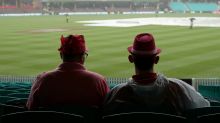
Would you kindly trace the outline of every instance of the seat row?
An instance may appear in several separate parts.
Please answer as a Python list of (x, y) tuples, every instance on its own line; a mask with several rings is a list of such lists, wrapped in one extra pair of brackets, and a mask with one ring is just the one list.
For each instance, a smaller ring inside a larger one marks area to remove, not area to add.
[(24, 112), (20, 112), (12, 113), (0, 116), (0, 122), (2, 123), (23, 122), (21, 123), (40, 122), (51, 122), (65, 123), (69, 122), (74, 123), (97, 123), (101, 122), (106, 123), (112, 123), (116, 122), (121, 123), (127, 123), (156, 122), (168, 122), (172, 123), (176, 122), (181, 123), (199, 123), (216, 122), (216, 123), (220, 121), (220, 113), (211, 114), (199, 116), (192, 120), (185, 117), (172, 115), (163, 113), (147, 112), (133, 112), (123, 113), (108, 115), (103, 116), (99, 118), (94, 118), (93, 120), (89, 119), (86, 119), (84, 116), (76, 114), (62, 112), (52, 111), (22, 111)]
[[(2, 123), (6, 123), (14, 121), (22, 121), (22, 123), (28, 122), (43, 121), (58, 121), (62, 122), (73, 121), (75, 121), (71, 123), (82, 123), (82, 122), (86, 123), (101, 122), (108, 123), (119, 122), (134, 123), (152, 121), (159, 122), (163, 121), (172, 122), (180, 122), (201, 123), (201, 122), (209, 120), (209, 122), (213, 120), (213, 121), (218, 122), (220, 121), (220, 106), (207, 107), (188, 110), (183, 115), (179, 116), (173, 114), (158, 112), (147, 111), (137, 109), (137, 110), (133, 109), (127, 110), (123, 110), (116, 112), (108, 112), (102, 113), (104, 112), (100, 109), (95, 107), (75, 106), (69, 106), (65, 107), (61, 106), (60, 107), (40, 108), (33, 111), (29, 111), (22, 107), (4, 104), (0, 104), (0, 122)], [(129, 107), (126, 108), (129, 109)]]

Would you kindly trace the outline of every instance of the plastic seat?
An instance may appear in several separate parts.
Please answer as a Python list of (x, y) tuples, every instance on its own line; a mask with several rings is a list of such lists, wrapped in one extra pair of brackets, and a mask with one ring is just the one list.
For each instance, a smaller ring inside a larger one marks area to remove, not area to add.
[(197, 123), (219, 123), (220, 121), (220, 113), (213, 113), (215, 114), (202, 115), (197, 117)]
[(214, 100), (207, 100), (209, 101), (211, 106), (220, 106), (220, 101)]
[(114, 102), (109, 105), (105, 105), (102, 111), (103, 116), (104, 115), (108, 115), (121, 113), (134, 112), (154, 112), (170, 114), (176, 115), (177, 113), (174, 109), (170, 108), (167, 106), (155, 106), (157, 107), (150, 106), (143, 104), (135, 104), (128, 102)]
[(14, 99), (18, 99), (16, 97), (4, 96), (0, 96), (0, 103), (5, 103), (10, 100)]
[(22, 123), (43, 122), (49, 122), (72, 123), (84, 123), (84, 119), (83, 116), (67, 113), (62, 112), (50, 111), (25, 111), (21, 112), (18, 112), (4, 115), (0, 116), (0, 122), (3, 123), (8, 123), (21, 121)]
[(41, 107), (35, 110), (39, 110), (43, 111), (41, 110), (50, 111), (56, 111), (60, 112), (71, 113), (83, 116), (84, 117), (86, 122), (95, 122), (100, 120), (101, 114), (99, 113), (101, 113), (100, 109), (96, 107), (92, 107), (79, 105), (67, 105), (69, 106), (65, 105), (65, 106), (63, 105), (61, 106), (45, 107)]
[(121, 123), (119, 122), (128, 123), (137, 123), (146, 122), (154, 121), (155, 123), (160, 122), (167, 122), (171, 123), (173, 122), (184, 123), (186, 122), (186, 118), (179, 116), (162, 113), (148, 112), (130, 112), (128, 113), (122, 113), (110, 115), (103, 116), (102, 119), (104, 123), (114, 123), (116, 122)]
[(211, 114), (216, 113), (220, 113), (220, 106), (212, 106), (210, 107), (206, 107), (198, 108), (187, 110), (184, 114), (184, 116), (191, 117), (197, 117), (198, 116)]
[(12, 93), (10, 94), (7, 95), (11, 97), (24, 98), (28, 98), (29, 94), (30, 93)]
[(6, 102), (6, 104), (18, 106), (22, 107), (26, 107), (25, 106), (27, 102), (27, 98), (17, 98), (9, 100)]
[(23, 111), (27, 110), (23, 107), (21, 107), (12, 105), (4, 104), (0, 103), (0, 116), (6, 114), (17, 112)]
[(191, 122), (196, 122), (198, 116), (199, 117), (205, 115), (213, 114), (218, 113), (220, 113), (220, 106), (212, 106), (210, 107), (205, 107), (192, 109), (185, 111), (183, 115), (186, 117), (187, 117), (187, 119)]
[(15, 90), (20, 88), (21, 87), (10, 85), (12, 86), (5, 86), (4, 89), (7, 90)]
[(21, 89), (17, 89), (15, 90), (19, 93), (30, 93), (30, 89), (20, 88)]
[(13, 90), (0, 89), (0, 96), (7, 96), (12, 93), (17, 93), (17, 91)]

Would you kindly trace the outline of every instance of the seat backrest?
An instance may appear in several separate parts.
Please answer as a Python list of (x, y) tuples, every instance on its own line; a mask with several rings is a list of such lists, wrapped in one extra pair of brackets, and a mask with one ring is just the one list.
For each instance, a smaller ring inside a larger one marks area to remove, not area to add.
[(95, 107), (86, 106), (78, 105), (67, 105), (69, 106), (65, 105), (67, 106), (62, 105), (62, 106), (45, 107), (41, 107), (35, 110), (46, 111), (56, 111), (60, 112), (71, 113), (83, 116), (87, 122), (90, 122), (95, 121), (93, 122), (100, 120), (101, 112), (99, 108)]
[(202, 115), (197, 117), (197, 123), (219, 123), (220, 121), (220, 113), (213, 113), (215, 114)]
[(22, 121), (22, 123), (39, 122), (57, 122), (64, 123), (62, 122), (73, 123), (84, 123), (84, 119), (83, 116), (67, 113), (62, 112), (50, 111), (24, 111), (22, 112), (18, 112), (4, 115), (0, 116), (0, 122), (3, 123)]
[(111, 105), (107, 105), (103, 107), (102, 114), (104, 115), (108, 115), (121, 113), (134, 112), (156, 112), (161, 113), (172, 114), (176, 115), (178, 113), (172, 109), (166, 106), (156, 106), (158, 107), (154, 106), (155, 107), (142, 104), (134, 104), (126, 102), (115, 102), (111, 103)]
[(211, 106), (220, 106), (220, 101), (214, 100), (207, 100), (209, 101)]
[(189, 117), (195, 117), (193, 118), (203, 115), (213, 114), (216, 113), (220, 113), (220, 106), (213, 106), (209, 107), (206, 107), (198, 108), (187, 110), (184, 114), (184, 116)]
[(8, 94), (15, 93), (17, 93), (17, 91), (13, 90), (0, 89), (0, 96), (8, 96)]
[(10, 93), (12, 94), (8, 94), (7, 96), (21, 98), (28, 98), (29, 94), (30, 93)]
[(16, 89), (17, 93), (26, 93), (30, 94), (30, 90), (32, 89), (19, 88), (20, 89)]
[(3, 115), (7, 114), (12, 113), (23, 111), (27, 110), (23, 107), (22, 107), (11, 105), (0, 103), (0, 116)]
[(4, 96), (0, 96), (0, 103), (5, 103), (10, 100), (14, 99), (18, 99), (16, 97)]
[(104, 123), (108, 123), (121, 122), (132, 123), (145, 122), (154, 121), (155, 123), (160, 122), (168, 122), (172, 123), (173, 122), (184, 123), (186, 122), (186, 118), (179, 116), (162, 113), (148, 112), (130, 112), (128, 113), (124, 113), (109, 115), (103, 116), (102, 119)]
[(7, 101), (6, 104), (13, 105), (17, 106), (26, 107), (27, 98), (15, 98), (17, 99), (12, 99)]

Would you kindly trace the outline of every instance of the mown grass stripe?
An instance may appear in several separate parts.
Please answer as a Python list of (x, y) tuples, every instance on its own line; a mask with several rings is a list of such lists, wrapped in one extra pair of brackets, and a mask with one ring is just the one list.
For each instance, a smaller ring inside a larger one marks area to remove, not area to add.
[[(127, 58), (128, 53), (126, 48), (133, 43), (134, 38), (138, 33), (147, 32), (154, 34), (156, 43), (162, 50), (161, 59), (158, 65), (156, 65), (157, 70), (162, 72), (170, 77), (200, 77), (204, 76), (209, 77), (219, 77), (220, 69), (217, 68), (220, 66), (219, 50), (220, 28), (196, 27), (190, 31), (189, 27), (175, 26), (168, 26), (150, 25), (135, 27), (124, 28), (106, 27), (86, 27), (82, 24), (76, 23), (76, 21), (97, 19), (96, 20), (127, 18), (136, 18), (151, 17), (155, 15), (109, 15), (101, 16), (93, 15), (91, 16), (71, 16), (71, 21), (67, 24), (64, 16), (23, 17), (5, 17), (0, 19), (1, 32), (0, 43), (0, 74), (7, 75), (5, 74), (18, 75), (34, 75), (55, 68), (61, 61), (59, 57), (59, 53), (57, 50), (59, 47), (60, 43), (59, 39), (61, 35), (76, 34), (84, 34), (89, 50), (89, 56), (85, 64), (90, 70), (101, 73), (106, 76), (119, 77), (130, 77), (134, 72), (133, 64), (130, 64)], [(68, 31), (60, 32), (45, 32), (41, 33), (32, 32), (42, 29), (57, 29), (65, 29)], [(185, 14), (184, 16), (190, 17), (196, 15)], [(209, 16), (211, 15), (203, 14), (197, 16)], [(173, 16), (178, 17), (179, 15), (174, 14), (168, 16)], [(166, 15), (158, 15), (162, 17)]]

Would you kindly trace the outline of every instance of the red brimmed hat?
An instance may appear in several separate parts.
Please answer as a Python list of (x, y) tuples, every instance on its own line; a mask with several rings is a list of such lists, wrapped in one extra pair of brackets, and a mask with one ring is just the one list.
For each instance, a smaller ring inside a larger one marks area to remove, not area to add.
[(138, 34), (135, 38), (133, 44), (133, 45), (128, 47), (128, 51), (132, 54), (143, 55), (155, 55), (160, 53), (161, 51), (162, 50), (156, 47), (154, 37), (153, 38), (152, 34), (146, 33), (140, 33), (142, 34)]
[(85, 44), (84, 36), (82, 35), (69, 35), (68, 37), (64, 37), (63, 34), (60, 39), (61, 43), (61, 45), (59, 49), (58, 49), (61, 53), (66, 54), (71, 54), (73, 55), (82, 54), (88, 51)]

